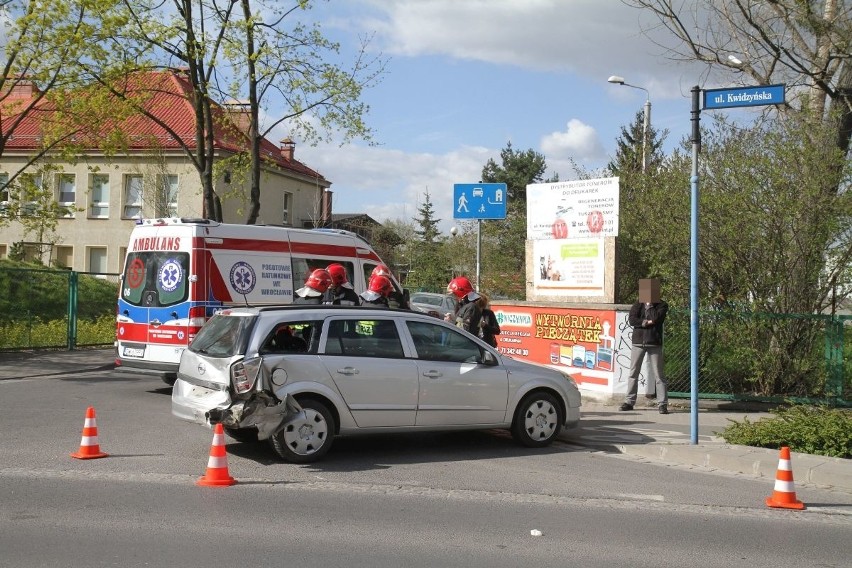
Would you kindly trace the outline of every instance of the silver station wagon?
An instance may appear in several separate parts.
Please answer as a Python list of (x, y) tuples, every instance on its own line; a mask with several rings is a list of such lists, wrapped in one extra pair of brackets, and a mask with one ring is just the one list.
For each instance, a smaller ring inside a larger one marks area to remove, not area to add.
[(230, 437), (243, 441), (268, 439), (279, 456), (290, 463), (306, 463), (318, 460), (329, 451), (335, 436), (371, 433), (506, 428), (521, 445), (541, 448), (551, 443), (562, 429), (579, 425), (581, 397), (573, 379), (557, 370), (505, 357), (473, 335), (434, 317), (412, 311), (356, 307), (294, 306), (228, 309), (210, 319), (183, 353), (172, 395), (172, 412), (176, 417), (206, 425), (221, 423)]

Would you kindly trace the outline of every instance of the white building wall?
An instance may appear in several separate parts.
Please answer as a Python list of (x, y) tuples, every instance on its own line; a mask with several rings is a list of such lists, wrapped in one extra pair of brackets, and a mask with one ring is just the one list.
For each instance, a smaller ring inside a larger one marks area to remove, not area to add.
[[(177, 216), (192, 218), (203, 218), (204, 205), (198, 173), (182, 154), (164, 156), (140, 155), (125, 157), (112, 157), (108, 162), (102, 157), (89, 157), (75, 164), (57, 164), (63, 174), (74, 174), (76, 183), (75, 190), (76, 210), (72, 217), (59, 219), (53, 236), (44, 238), (60, 246), (73, 248), (71, 268), (78, 271), (90, 271), (90, 247), (106, 247), (106, 266), (108, 272), (121, 272), (124, 254), (135, 220), (124, 216), (126, 200), (125, 181), (127, 175), (141, 175), (148, 181), (159, 175), (178, 175)], [(318, 217), (318, 204), (324, 187), (319, 185), (315, 181), (276, 170), (264, 172), (261, 177), (261, 212), (258, 223), (279, 225), (283, 223), (284, 192), (292, 194), (288, 225), (300, 227)], [(245, 223), (248, 210), (248, 189), (234, 183), (226, 184), (220, 178), (216, 187), (216, 192), (225, 197), (222, 202), (224, 221), (234, 223)], [(36, 235), (25, 235), (22, 224), (14, 219), (0, 219), (0, 253), (6, 258), (14, 242), (36, 242)], [(92, 215), (91, 200), (92, 182), (95, 174), (109, 175), (109, 213), (107, 218), (97, 218)], [(0, 160), (0, 173), (7, 173), (11, 176), (21, 168), (26, 160), (5, 155)], [(143, 198), (143, 216), (155, 217), (154, 203), (147, 198)], [(46, 257), (41, 261), (46, 264), (52, 260)], [(54, 184), (56, 189), (58, 199), (58, 184)]]

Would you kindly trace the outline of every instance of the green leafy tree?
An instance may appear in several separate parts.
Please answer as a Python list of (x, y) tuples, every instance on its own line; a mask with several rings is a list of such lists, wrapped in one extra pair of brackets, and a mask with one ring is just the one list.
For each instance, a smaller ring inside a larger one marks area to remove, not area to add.
[[(633, 204), (650, 185), (654, 184), (660, 165), (664, 163), (665, 157), (662, 147), (669, 132), (661, 132), (651, 127), (648, 133), (644, 132), (644, 118), (642, 112), (637, 112), (632, 123), (621, 128), (621, 135), (616, 141), (616, 153), (614, 159), (609, 162), (606, 175), (619, 178), (620, 191), (619, 234), (616, 239), (615, 292), (615, 303), (633, 303), (638, 295), (638, 279), (652, 276), (648, 262), (640, 251), (635, 241), (636, 226), (648, 223), (648, 219), (637, 216)], [(647, 162), (643, 172), (643, 151), (646, 152)], [(643, 147), (643, 139), (647, 134), (647, 144)]]
[[(248, 115), (250, 202), (247, 223), (254, 224), (260, 211), (261, 141), (283, 122), (290, 126), (293, 134), (310, 143), (329, 139), (333, 133), (345, 142), (355, 138), (371, 141), (372, 133), (364, 120), (369, 108), (361, 99), (363, 90), (376, 84), (383, 73), (386, 63), (380, 56), (367, 56), (368, 39), (363, 39), (358, 53), (350, 64), (337, 63), (341, 45), (326, 38), (318, 24), (306, 25), (298, 20), (311, 8), (312, 2), (307, 0), (289, 3), (276, 0), (239, 0), (242, 18), (229, 25), (223, 20), (223, 27), (230, 27), (224, 48), (233, 79), (228, 90), (233, 98), (248, 100)], [(272, 118), (261, 124), (261, 111)]]
[(544, 156), (532, 150), (518, 151), (510, 143), (500, 152), (501, 164), (490, 158), (482, 170), (482, 183), (503, 183), (507, 184), (506, 220), (482, 221), (482, 245), (480, 253), (482, 281), (478, 287), (492, 295), (509, 297), (515, 299), (526, 299), (526, 256), (525, 249), (527, 220), (526, 215), (526, 188), (528, 184), (558, 182), (558, 175), (545, 181), (544, 176), (547, 168)]
[(435, 291), (443, 291), (451, 278), (451, 266), (446, 245), (446, 238), (441, 236), (438, 226), (440, 219), (436, 218), (430, 195), (427, 189), (424, 195), (424, 201), (418, 208), (419, 217), (413, 218), (415, 239), (410, 248), (411, 254), (411, 262), (408, 285), (413, 288)]
[[(852, 10), (848, 1), (826, 0), (777, 0), (762, 2), (739, 0), (696, 0), (690, 10), (683, 9), (683, 3), (672, 0), (622, 0), (627, 4), (654, 15), (661, 25), (651, 27), (658, 39), (660, 26), (668, 31), (674, 40), (668, 48), (668, 56), (675, 61), (697, 61), (707, 65), (708, 69), (741, 79), (744, 84), (787, 84), (787, 103), (777, 108), (782, 115), (801, 115), (800, 119), (811, 125), (826, 124), (835, 133), (830, 142), (848, 157), (852, 132), (852, 36)], [(836, 181), (824, 189), (836, 192), (842, 190), (842, 172), (835, 169)]]
[[(833, 142), (836, 131), (786, 116), (745, 130), (718, 117), (703, 133), (703, 159), (700, 164), (699, 295), (704, 305), (722, 313), (758, 312), (762, 317), (745, 318), (736, 326), (737, 334), (728, 335), (702, 332), (702, 365), (729, 369), (730, 381), (747, 381), (753, 391), (762, 394), (788, 393), (806, 397), (820, 393), (825, 380), (823, 323), (813, 318), (795, 318), (789, 314), (815, 314), (829, 310), (835, 291), (834, 286), (852, 261), (852, 240), (849, 233), (849, 220), (852, 216), (852, 193), (825, 191), (836, 182), (836, 171), (844, 172), (842, 183), (847, 187), (851, 181), (850, 165)], [(661, 165), (651, 183), (631, 204), (633, 216), (655, 222), (637, 223), (632, 229), (633, 247), (648, 264), (649, 273), (661, 275), (667, 297), (672, 304), (686, 306), (690, 295), (690, 240), (689, 153), (684, 146)]]
[[(121, 116), (121, 110), (105, 104), (103, 93), (88, 86), (85, 96), (80, 96), (80, 89), (88, 84), (89, 76), (84, 70), (94, 62), (104, 62), (105, 43), (123, 25), (121, 0), (7, 0), (0, 3), (0, 14), (3, 18), (3, 47), (0, 59), (3, 69), (0, 79), (0, 158), (11, 150), (9, 142), (16, 138), (35, 139), (21, 165), (7, 172), (5, 192), (25, 192), (30, 198), (24, 203), (8, 203), (7, 212), (13, 213), (0, 217), (0, 223), (21, 222), (26, 233), (38, 235), (54, 230), (57, 217), (66, 213), (53, 199), (50, 180), (36, 188), (31, 181), (41, 175), (37, 170), (48, 154), (73, 162), (80, 153), (92, 124), (105, 124)], [(106, 148), (112, 138), (104, 135), (103, 144)], [(18, 180), (23, 175), (29, 175), (28, 180)]]

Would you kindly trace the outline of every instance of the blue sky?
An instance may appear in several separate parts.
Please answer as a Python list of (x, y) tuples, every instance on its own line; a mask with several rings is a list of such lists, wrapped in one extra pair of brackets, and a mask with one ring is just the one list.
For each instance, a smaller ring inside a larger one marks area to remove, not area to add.
[[(366, 119), (375, 132), (375, 146), (357, 142), (345, 145), (297, 146), (297, 157), (332, 181), (335, 213), (366, 213), (379, 221), (390, 219), (412, 220), (428, 189), (443, 232), (455, 224), (452, 217), (453, 183), (476, 183), (489, 157), (499, 161), (499, 152), (510, 141), (517, 150), (533, 149), (546, 157), (549, 175), (557, 171), (562, 180), (575, 179), (569, 158), (591, 170), (604, 166), (614, 153), (621, 127), (629, 123), (646, 102), (645, 91), (607, 83), (608, 76), (619, 75), (650, 92), (653, 127), (670, 130), (669, 147), (689, 133), (692, 85), (708, 88), (723, 86), (706, 79), (706, 68), (668, 61), (664, 49), (640, 32), (654, 23), (646, 15), (615, 0), (350, 0), (317, 3), (312, 12), (327, 36), (341, 42), (345, 55), (358, 47), (358, 37), (373, 34), (371, 49), (390, 59), (382, 82), (364, 93), (363, 100), (372, 107)], [(664, 33), (654, 39), (658, 42), (672, 41)]]

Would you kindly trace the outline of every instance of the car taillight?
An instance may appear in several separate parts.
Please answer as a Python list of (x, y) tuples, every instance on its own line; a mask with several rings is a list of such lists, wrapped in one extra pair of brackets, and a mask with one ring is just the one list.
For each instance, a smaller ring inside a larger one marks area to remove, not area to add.
[(232, 365), (231, 370), (231, 377), (232, 383), (237, 394), (243, 394), (251, 390), (254, 386), (260, 371), (262, 361), (261, 357), (240, 361)]

